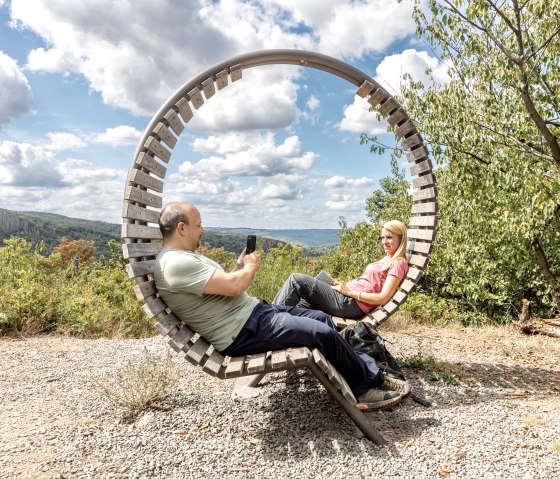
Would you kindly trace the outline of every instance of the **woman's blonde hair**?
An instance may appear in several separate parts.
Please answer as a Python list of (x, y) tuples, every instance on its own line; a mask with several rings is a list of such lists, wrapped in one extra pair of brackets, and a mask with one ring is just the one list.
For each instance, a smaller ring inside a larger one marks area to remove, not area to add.
[(382, 270), (385, 270), (389, 268), (397, 261), (404, 259), (406, 262), (407, 240), (407, 229), (405, 225), (401, 222), (397, 220), (392, 220), (383, 224), (383, 228), (387, 230), (396, 235), (400, 236), (400, 241), (399, 246), (397, 250), (391, 259), (384, 264)]

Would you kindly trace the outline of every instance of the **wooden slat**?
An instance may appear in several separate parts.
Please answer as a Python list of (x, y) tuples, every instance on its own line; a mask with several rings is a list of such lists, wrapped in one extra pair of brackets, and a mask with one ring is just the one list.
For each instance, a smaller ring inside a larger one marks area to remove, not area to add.
[(435, 215), (431, 215), (429, 216), (419, 216), (411, 217), (409, 220), (409, 225), (411, 226), (415, 226), (434, 227), (436, 222), (436, 217)]
[(179, 118), (176, 111), (174, 109), (170, 109), (164, 116), (165, 120), (169, 126), (177, 136), (181, 136), (180, 135), (184, 129), (184, 125)]
[(331, 381), (340, 391), (345, 398), (353, 404), (355, 404), (356, 400), (349, 387), (346, 381), (340, 373), (333, 367), (319, 350), (314, 349), (312, 353), (313, 356), (313, 360)]
[(145, 143), (144, 142), (144, 147), (150, 152), (165, 162), (168, 163), (171, 157), (171, 152), (164, 147), (154, 136), (149, 136)]
[(382, 115), (386, 117), (387, 116), (394, 111), (396, 111), (400, 106), (398, 102), (393, 98), (390, 98), (382, 104), (379, 108), (378, 110)]
[(221, 71), (216, 74), (216, 79), (218, 90), (220, 90), (224, 88), (228, 85), (228, 74), (226, 70)]
[(405, 278), (405, 279), (401, 284), (401, 289), (406, 292), (410, 294), (416, 287), (416, 283), (410, 279), (409, 278)]
[(157, 138), (164, 142), (169, 148), (174, 148), (177, 142), (177, 137), (174, 136), (163, 122), (159, 122), (156, 126), (153, 131)]
[(182, 119), (184, 123), (188, 123), (193, 116), (193, 114), (192, 109), (191, 109), (187, 99), (186, 98), (182, 98), (176, 103), (175, 107), (176, 106)]
[(407, 155), (407, 159), (409, 162), (421, 160), (420, 159), (428, 158), (429, 154), (427, 147), (423, 146), (413, 150)]
[(125, 259), (134, 258), (156, 256), (161, 248), (161, 243), (126, 243), (122, 245), (123, 255)]
[(179, 350), (184, 351), (185, 347), (193, 337), (195, 334), (191, 329), (183, 325), (173, 337), (172, 340), (177, 346)]
[(417, 252), (425, 254), (429, 254), (431, 250), (432, 244), (431, 242), (427, 242), (411, 241), (412, 242), (408, 242), (407, 249), (414, 252)]
[(153, 223), (157, 224), (159, 219), (160, 211), (156, 210), (151, 210), (141, 206), (135, 205), (128, 203), (124, 203), (122, 216), (124, 219), (133, 220), (149, 223)]
[(412, 188), (414, 189), (434, 185), (435, 181), (435, 177), (431, 172), (430, 174), (424, 175), (412, 180)]
[(435, 202), (427, 202), (425, 203), (416, 203), (412, 205), (411, 212), (413, 214), (431, 213), (435, 213), (436, 211), (436, 206), (437, 206)]
[(436, 198), (436, 195), (434, 187), (429, 187), (427, 188), (422, 189), (415, 191), (412, 195), (412, 200), (415, 201), (419, 201), (431, 199)]
[(291, 348), (287, 350), (287, 354), (288, 358), (292, 360), (295, 365), (302, 365), (307, 364), (310, 356), (310, 349), (303, 347), (301, 348)]
[(153, 318), (160, 313), (166, 310), (167, 306), (160, 298), (154, 296), (145, 299), (145, 304), (141, 307), (149, 319)]
[(332, 316), (332, 319), (337, 329), (343, 329), (347, 324), (345, 319), (340, 317), (334, 316)]
[(286, 355), (286, 350), (280, 350), (276, 351), (272, 351), (271, 359), (272, 369), (279, 369), (285, 367), (288, 363)]
[(217, 351), (215, 349), (210, 355), (207, 360), (203, 367), (204, 371), (213, 376), (219, 376), (224, 360), (224, 356)]
[(162, 236), (159, 228), (150, 226), (132, 224), (130, 223), (122, 223), (121, 234), (122, 238), (146, 239), (150, 239), (161, 240)]
[(244, 355), (239, 357), (232, 357), (226, 367), (224, 375), (225, 378), (236, 377), (240, 376), (243, 372), (244, 367), (246, 359)]
[(137, 299), (142, 300), (150, 296), (154, 296), (157, 292), (154, 280), (144, 282), (140, 283), (134, 285), (133, 288), (136, 295)]
[(366, 80), (362, 84), (358, 89), (356, 92), (356, 95), (361, 96), (359, 97), (365, 98), (376, 88), (373, 84)]
[(262, 353), (258, 354), (251, 355), (247, 368), (247, 371), (252, 374), (262, 371), (265, 369), (267, 353)]
[(405, 137), (408, 135), (412, 135), (416, 133), (417, 133), (415, 125), (412, 120), (409, 119), (395, 129), (395, 135), (399, 138)]
[(421, 137), (420, 133), (417, 133), (405, 139), (402, 142), (402, 147), (405, 149), (410, 149), (418, 145), (421, 145), (423, 142), (422, 135)]
[(154, 260), (149, 260), (145, 261), (141, 261), (127, 264), (125, 267), (129, 277), (132, 278), (143, 276), (153, 273), (154, 264)]
[(210, 348), (210, 344), (201, 337), (199, 337), (186, 354), (186, 358), (193, 363), (200, 364), (209, 348)]
[(390, 314), (391, 314), (398, 309), (398, 304), (392, 301), (389, 301), (389, 302), (384, 305), (383, 304), (383, 309), (389, 313)]
[(391, 114), (388, 118), (388, 122), (391, 126), (395, 126), (400, 123), (408, 119), (409, 118), (407, 113), (401, 108), (399, 108), (399, 109)]
[(195, 87), (188, 94), (189, 99), (192, 105), (193, 105), (195, 109), (198, 109), (203, 105), (204, 101), (201, 92), (199, 88)]
[(207, 99), (211, 98), (216, 92), (214, 82), (212, 78), (209, 78), (205, 80), (200, 84), (202, 85), (204, 94), (206, 98)]
[(432, 164), (430, 160), (429, 159), (420, 162), (416, 164), (411, 167), (410, 172), (413, 175), (418, 175), (432, 170)]
[(393, 302), (400, 305), (401, 304), (405, 301), (408, 296), (404, 291), (398, 290), (394, 295), (392, 299)]
[(388, 316), (386, 312), (383, 310), (379, 308), (370, 313), (370, 314), (373, 319), (377, 321), (383, 321)]
[(428, 241), (432, 241), (434, 238), (434, 230), (430, 229), (408, 229), (407, 231), (407, 235), (409, 239), (415, 238), (416, 239)]
[(229, 69), (231, 80), (234, 82), (240, 80), (242, 77), (242, 69), (241, 65), (238, 64), (231, 67)]
[(159, 333), (163, 336), (165, 336), (175, 328), (180, 327), (180, 322), (177, 317), (171, 314), (169, 314), (161, 318), (160, 318), (156, 324), (156, 327)]
[(421, 276), (422, 272), (420, 269), (414, 267), (410, 267), (408, 272), (407, 275), (407, 279), (408, 277), (411, 281), (418, 282)]
[(150, 189), (159, 193), (163, 193), (163, 185), (164, 185), (162, 181), (142, 171), (137, 169), (133, 169), (129, 177), (129, 181), (137, 185)]
[(140, 152), (137, 156), (135, 161), (136, 165), (148, 170), (157, 176), (162, 179), (165, 178), (167, 168), (161, 164), (146, 152)]
[(418, 268), (422, 268), (426, 265), (428, 258), (424, 256), (413, 254), (408, 261), (410, 263), (409, 264), (417, 266)]
[(145, 191), (133, 186), (126, 186), (125, 191), (124, 200), (133, 203), (139, 203), (144, 205), (153, 207), (161, 209), (162, 205), (162, 198), (159, 196)]
[(388, 98), (390, 96), (388, 92), (382, 88), (378, 88), (368, 99), (367, 101), (374, 107), (378, 105)]

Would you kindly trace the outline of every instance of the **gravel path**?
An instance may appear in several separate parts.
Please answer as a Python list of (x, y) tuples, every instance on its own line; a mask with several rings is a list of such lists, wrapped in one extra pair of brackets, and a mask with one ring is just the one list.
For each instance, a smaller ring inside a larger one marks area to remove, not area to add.
[(560, 340), (543, 337), (524, 337), (508, 328), (472, 329), (441, 329), (410, 326), (399, 331), (387, 330), (382, 334), (393, 343), (388, 347), (396, 357), (410, 357), (416, 354), (437, 360), (439, 378), (456, 377), (458, 384), (430, 380), (427, 369), (404, 369), (419, 395), (433, 403), (428, 409), (408, 399), (391, 411), (367, 413), (391, 445), (382, 448), (366, 441), (350, 420), (308, 373), (292, 371), (268, 375), (258, 398), (240, 401), (231, 399), (232, 380), (216, 380), (177, 357), (174, 361), (181, 378), (160, 409), (148, 411), (130, 423), (91, 384), (91, 377), (111, 377), (129, 359), (141, 359), (144, 348), (164, 358), (170, 349), (159, 336), (145, 340), (82, 340), (58, 337), (0, 339), (0, 478), (7, 478), (316, 478), (560, 478)]

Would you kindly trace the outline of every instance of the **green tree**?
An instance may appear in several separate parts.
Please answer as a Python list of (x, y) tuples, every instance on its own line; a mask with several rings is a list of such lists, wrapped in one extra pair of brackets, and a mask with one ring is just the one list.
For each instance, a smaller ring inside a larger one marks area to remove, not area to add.
[(518, 308), (523, 297), (536, 300), (543, 311), (560, 310), (558, 275), (560, 271), (560, 147), (558, 137), (560, 130), (560, 0), (533, 0), (529, 2), (481, 0), (428, 0), (428, 10), (422, 10), (423, 0), (413, 0), (418, 34), (430, 44), (447, 66), (450, 80), (447, 84), (427, 87), (413, 80), (403, 89), (401, 101), (430, 143), (433, 155), (446, 168), (439, 173), (438, 187), (440, 192), (439, 256), (428, 269), (433, 272), (441, 267), (440, 284), (444, 277), (450, 281), (445, 292), (463, 297), (476, 311), (482, 306), (492, 315), (491, 304), (506, 308), (508, 301)]

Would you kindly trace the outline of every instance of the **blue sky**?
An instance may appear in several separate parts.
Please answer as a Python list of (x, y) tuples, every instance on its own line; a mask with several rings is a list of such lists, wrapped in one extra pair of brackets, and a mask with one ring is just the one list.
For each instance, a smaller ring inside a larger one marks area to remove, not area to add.
[[(125, 177), (139, 138), (160, 105), (182, 85), (212, 65), (237, 55), (264, 49), (293, 48), (327, 54), (353, 65), (385, 85), (391, 91), (397, 91), (405, 71), (424, 81), (427, 66), (443, 79), (444, 70), (416, 37), (410, 2), (383, 0), (266, 0), (260, 1), (220, 0), (12, 0), (0, 0), (0, 207), (24, 211), (44, 211), (76, 217), (120, 223)], [(389, 175), (389, 159), (372, 156), (359, 142), (361, 132), (375, 133), (390, 144), (396, 144), (392, 134), (385, 134), (387, 125), (367, 110), (367, 103), (355, 96), (355, 86), (324, 72), (290, 66), (271, 66), (246, 69), (242, 79), (212, 97), (186, 126), (170, 161), (163, 199), (189, 201), (199, 206), (205, 226), (272, 228), (336, 228), (341, 215), (351, 224), (363, 219), (363, 205), (382, 177)]]

